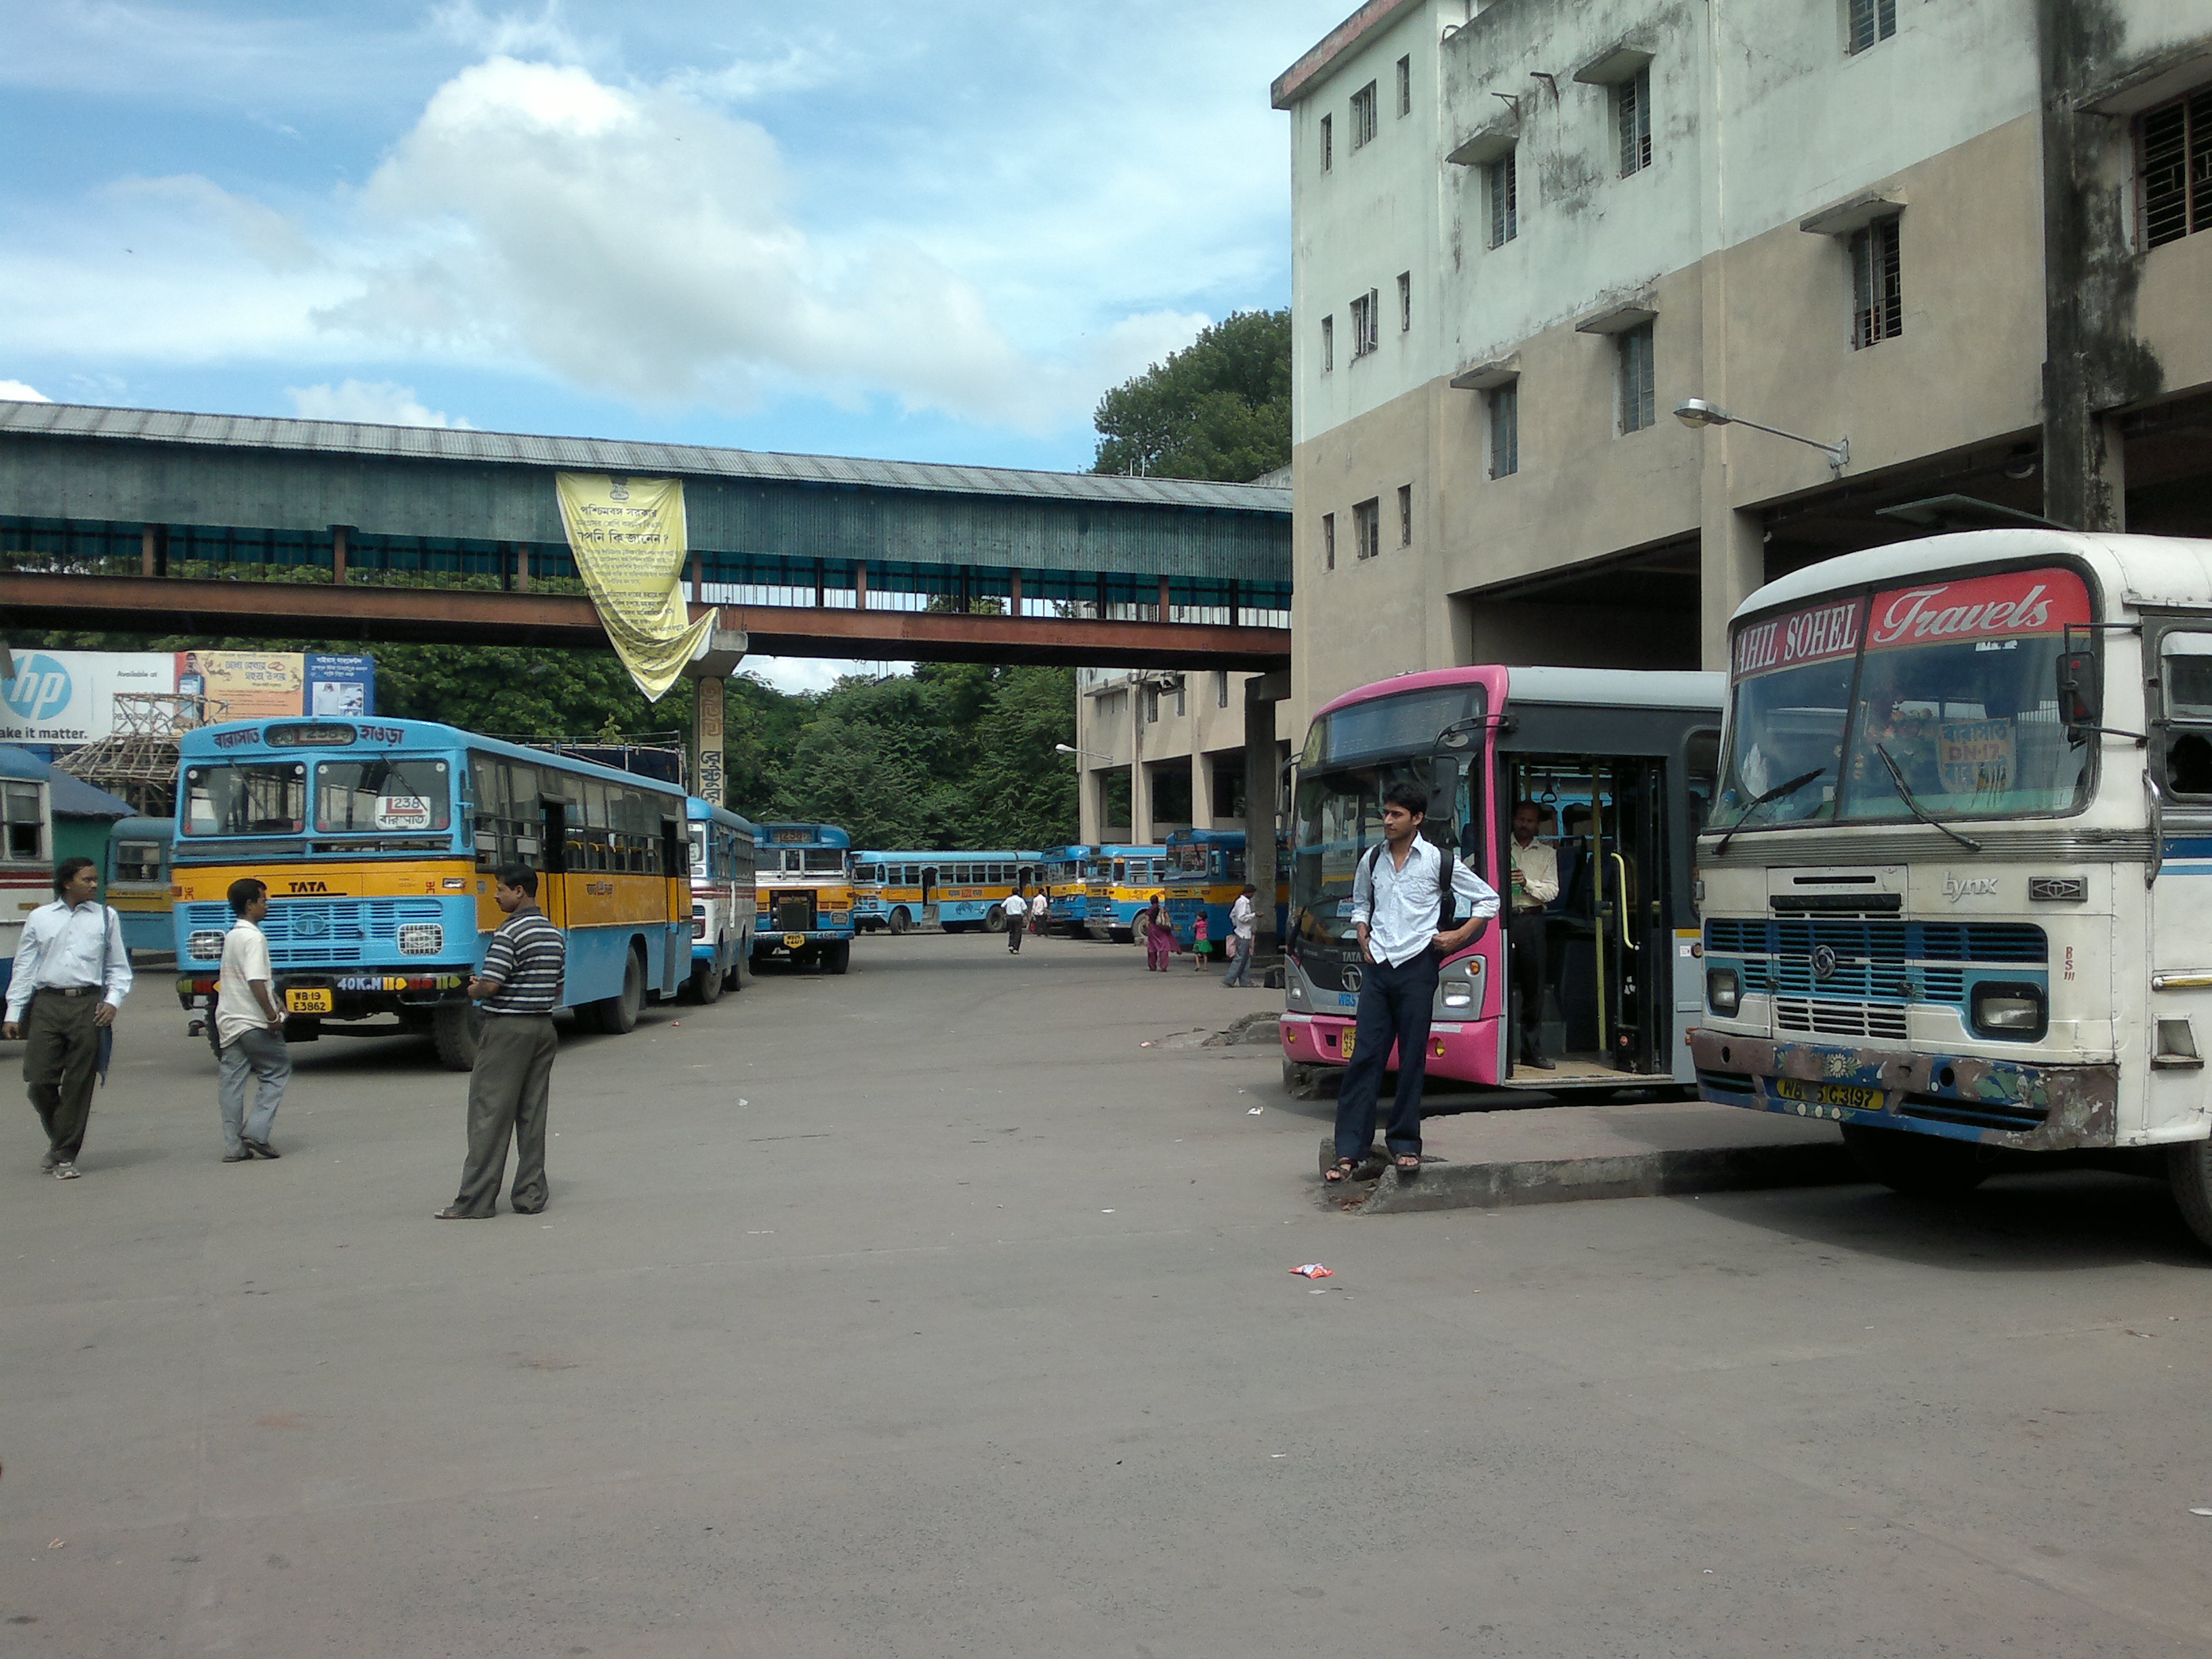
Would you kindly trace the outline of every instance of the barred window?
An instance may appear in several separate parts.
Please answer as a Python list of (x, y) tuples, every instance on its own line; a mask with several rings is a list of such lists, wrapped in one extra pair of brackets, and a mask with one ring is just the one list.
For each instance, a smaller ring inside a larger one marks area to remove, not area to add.
[(1379, 553), (1379, 498), (1371, 498), (1355, 505), (1353, 509), (1357, 559), (1365, 560), (1376, 557)]
[(1410, 115), (1411, 108), (1411, 91), (1410, 56), (1399, 58), (1396, 64), (1396, 114), (1401, 118)]
[(1493, 478), (1505, 477), (1518, 471), (1517, 420), (1517, 380), (1490, 389), (1486, 394), (1488, 421), (1489, 476)]
[(1413, 539), (1413, 491), (1411, 484), (1399, 486), (1397, 492), (1397, 501), (1399, 514), (1400, 539), (1399, 545), (1402, 548), (1411, 546)]
[(1397, 292), (1400, 328), (1401, 332), (1410, 331), (1411, 324), (1410, 271), (1400, 274), (1397, 279)]
[(1335, 532), (1335, 514), (1323, 514), (1322, 523), (1324, 558), (1324, 568), (1333, 570), (1336, 565)]
[(1619, 370), (1620, 429), (1623, 435), (1646, 428), (1656, 423), (1656, 386), (1653, 324), (1647, 322), (1618, 335)]
[(1495, 249), (1517, 236), (1517, 185), (1515, 152), (1510, 149), (1501, 157), (1486, 165), (1485, 173), (1488, 213), (1488, 246)]
[(2212, 87), (2206, 87), (2141, 116), (2139, 123), (2140, 182), (2145, 246), (2154, 247), (2212, 228)]
[(1617, 131), (1619, 138), (1620, 173), (1624, 178), (1650, 167), (1652, 158), (1650, 107), (1650, 73), (1648, 66), (1615, 85), (1613, 95)]
[(1848, 246), (1853, 279), (1853, 343), (1855, 349), (1862, 349), (1902, 334), (1902, 319), (1899, 218), (1893, 216), (1877, 220), (1852, 234)]
[(1321, 171), (1327, 172), (1333, 167), (1333, 116), (1324, 114), (1320, 120), (1319, 147), (1319, 158)]
[(1322, 319), (1321, 329), (1322, 353), (1322, 368), (1324, 373), (1333, 369), (1334, 349), (1333, 333), (1333, 316), (1326, 316)]
[(1371, 82), (1352, 94), (1350, 106), (1352, 127), (1352, 145), (1355, 152), (1374, 140), (1376, 132), (1376, 85)]
[(1895, 34), (1897, 25), (1897, 0), (1848, 0), (1848, 52), (1855, 55)]

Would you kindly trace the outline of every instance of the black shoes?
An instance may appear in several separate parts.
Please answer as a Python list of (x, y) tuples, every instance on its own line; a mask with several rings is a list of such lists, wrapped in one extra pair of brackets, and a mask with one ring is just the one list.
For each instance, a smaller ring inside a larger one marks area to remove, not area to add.
[(1534, 1053), (1524, 1053), (1517, 1062), (1520, 1066), (1549, 1071), (1556, 1069), (1555, 1063)]
[(268, 1142), (246, 1138), (242, 1143), (248, 1152), (257, 1158), (272, 1160), (277, 1159), (281, 1156)]

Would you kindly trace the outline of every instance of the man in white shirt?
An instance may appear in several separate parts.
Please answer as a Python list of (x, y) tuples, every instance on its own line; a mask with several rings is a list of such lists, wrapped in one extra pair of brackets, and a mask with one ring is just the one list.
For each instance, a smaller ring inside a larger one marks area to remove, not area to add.
[(49, 1136), (49, 1149), (42, 1167), (61, 1180), (78, 1177), (75, 1162), (85, 1136), (104, 1036), (131, 987), (133, 979), (118, 918), (97, 898), (98, 871), (89, 858), (72, 857), (58, 866), (53, 880), (57, 900), (33, 910), (26, 921), (13, 965), (0, 1036), (27, 1039), (22, 1070), (29, 1098)]
[[(265, 883), (243, 877), (231, 884), (227, 894), (236, 920), (225, 937), (216, 1000), (220, 1106), (225, 1145), (222, 1162), (279, 1158), (269, 1138), (291, 1073), (282, 1013), (273, 998), (273, 974), (265, 936), (258, 926), (270, 909)], [(256, 1101), (249, 1120), (245, 1098), (249, 1076), (257, 1080)]]
[(1541, 1053), (1540, 1030), (1547, 963), (1547, 908), (1559, 894), (1557, 853), (1552, 846), (1535, 839), (1542, 813), (1534, 801), (1522, 800), (1515, 808), (1510, 854), (1512, 866), (1511, 912), (1508, 923), (1509, 978), (1515, 1005), (1519, 1065), (1539, 1069), (1556, 1069)]
[(1250, 988), (1249, 969), (1255, 943), (1255, 910), (1254, 902), (1256, 888), (1247, 884), (1231, 907), (1230, 916), (1233, 954), (1231, 969), (1223, 980), (1224, 986)]
[(1018, 890), (1010, 894), (1001, 906), (1011, 954), (1018, 954), (1028, 915), (1028, 902)]
[(1032, 933), (1041, 936), (1046, 933), (1049, 916), (1049, 899), (1045, 889), (1041, 886), (1030, 902), (1029, 918)]
[[(1325, 1178), (1334, 1183), (1349, 1179), (1365, 1160), (1374, 1133), (1380, 1079), (1395, 1043), (1400, 1071), (1385, 1140), (1401, 1176), (1418, 1173), (1420, 1161), (1420, 1109), (1433, 1002), (1443, 959), (1471, 942), (1499, 907), (1498, 896), (1463, 862), (1418, 834), (1427, 805), (1425, 792), (1410, 782), (1391, 785), (1383, 796), (1383, 843), (1362, 855), (1356, 867), (1351, 911), (1363, 959), (1352, 1055), (1340, 1092), (1334, 1136), (1337, 1159)], [(1455, 924), (1450, 919), (1463, 908), (1467, 918)]]

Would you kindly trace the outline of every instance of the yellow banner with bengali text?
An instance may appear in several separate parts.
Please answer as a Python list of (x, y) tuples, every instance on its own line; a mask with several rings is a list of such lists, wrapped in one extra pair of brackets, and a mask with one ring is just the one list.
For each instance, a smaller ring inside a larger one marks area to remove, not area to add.
[(680, 586), (688, 540), (682, 480), (561, 472), (556, 475), (558, 498), (568, 544), (610, 641), (640, 690), (654, 702), (667, 693), (689, 662), (701, 653), (718, 617), (714, 610), (690, 623)]

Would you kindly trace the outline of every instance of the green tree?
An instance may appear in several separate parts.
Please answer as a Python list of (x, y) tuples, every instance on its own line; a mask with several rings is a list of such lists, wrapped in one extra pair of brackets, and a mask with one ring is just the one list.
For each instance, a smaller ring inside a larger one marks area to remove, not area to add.
[(1202, 331), (1192, 344), (1104, 395), (1093, 417), (1099, 439), (1093, 471), (1244, 483), (1289, 463), (1291, 448), (1291, 316), (1286, 310), (1237, 313)]

